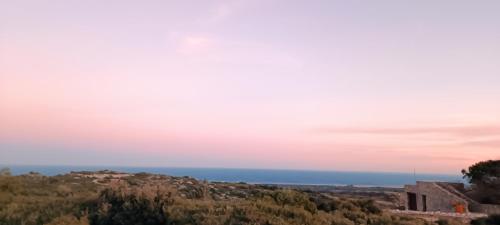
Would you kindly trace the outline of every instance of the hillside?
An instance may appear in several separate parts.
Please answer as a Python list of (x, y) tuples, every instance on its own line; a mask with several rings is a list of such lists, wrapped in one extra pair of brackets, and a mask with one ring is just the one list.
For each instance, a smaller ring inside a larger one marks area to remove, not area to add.
[(18, 176), (0, 176), (0, 225), (78, 224), (82, 225), (145, 224), (151, 225), (162, 224), (274, 224), (278, 225), (293, 224), (346, 224), (434, 224), (426, 220), (405, 216), (397, 216), (383, 209), (388, 206), (381, 205), (365, 195), (358, 196), (297, 189), (292, 187), (282, 187), (236, 183), (205, 182), (188, 177), (176, 177), (143, 173), (131, 174), (107, 171), (97, 172), (73, 172), (68, 174), (48, 177), (35, 173)]

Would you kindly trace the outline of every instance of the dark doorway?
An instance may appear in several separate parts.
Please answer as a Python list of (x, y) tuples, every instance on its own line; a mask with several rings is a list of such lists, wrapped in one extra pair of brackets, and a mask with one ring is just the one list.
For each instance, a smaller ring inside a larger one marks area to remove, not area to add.
[(408, 203), (408, 208), (409, 210), (413, 210), (416, 211), (417, 209), (417, 195), (414, 193), (409, 192), (407, 193)]
[(422, 195), (422, 203), (424, 213), (426, 210), (427, 212), (427, 197), (426, 195)]

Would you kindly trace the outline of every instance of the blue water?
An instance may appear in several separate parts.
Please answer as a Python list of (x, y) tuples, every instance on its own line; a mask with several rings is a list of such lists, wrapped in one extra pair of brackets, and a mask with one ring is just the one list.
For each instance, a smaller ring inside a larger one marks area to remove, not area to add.
[(414, 180), (463, 182), (461, 176), (457, 175), (427, 174), (399, 173), (365, 172), (316, 171), (298, 170), (280, 170), (258, 169), (237, 169), (215, 168), (180, 168), (138, 167), (108, 167), (86, 166), (5, 166), (9, 167), (14, 175), (29, 173), (31, 171), (35, 171), (49, 176), (68, 173), (72, 171), (92, 171), (108, 169), (110, 170), (133, 173), (143, 172), (176, 176), (190, 176), (201, 180), (233, 182), (243, 182), (257, 184), (297, 184), (320, 185), (343, 185), (366, 186), (393, 187), (401, 187), (405, 184), (411, 184), (416, 182)]

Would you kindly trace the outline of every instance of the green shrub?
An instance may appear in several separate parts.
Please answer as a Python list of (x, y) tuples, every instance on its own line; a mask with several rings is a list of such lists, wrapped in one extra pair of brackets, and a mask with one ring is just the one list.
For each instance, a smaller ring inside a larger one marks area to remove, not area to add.
[(98, 210), (93, 212), (90, 217), (91, 224), (98, 225), (120, 225), (124, 224), (147, 225), (157, 225), (168, 224), (166, 208), (173, 203), (172, 194), (165, 189), (149, 187), (140, 187), (142, 188), (124, 186), (117, 188), (108, 188), (102, 191), (99, 199)]
[(496, 215), (490, 215), (489, 217), (485, 218), (481, 218), (473, 220), (471, 222), (472, 225), (500, 225), (500, 214)]

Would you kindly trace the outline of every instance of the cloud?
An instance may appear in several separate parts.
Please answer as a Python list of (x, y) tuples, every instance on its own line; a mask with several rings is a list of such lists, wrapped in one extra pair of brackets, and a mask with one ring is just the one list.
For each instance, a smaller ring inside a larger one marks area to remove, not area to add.
[(427, 155), (411, 154), (407, 154), (400, 157), (413, 160), (426, 160), (445, 161), (468, 161), (472, 161), (476, 159), (474, 158), (469, 157), (453, 156), (433, 155)]
[(234, 11), (234, 7), (226, 3), (225, 3), (217, 5), (215, 8), (214, 7), (209, 17), (206, 21), (207, 22), (211, 23), (215, 23), (223, 20), (230, 16)]
[(232, 1), (226, 1), (220, 2), (209, 9), (209, 13), (208, 16), (204, 16), (199, 22), (203, 25), (213, 25), (222, 22), (227, 21), (231, 17), (235, 15), (245, 9), (256, 3), (256, 0), (251, 1), (243, 0), (234, 0)]
[(245, 40), (234, 40), (226, 37), (208, 33), (198, 34), (171, 31), (168, 35), (168, 41), (173, 44), (176, 53), (186, 59), (192, 59), (199, 62), (216, 63), (222, 63), (234, 65), (241, 65), (243, 64), (255, 66), (271, 66), (279, 68), (295, 69), (303, 67), (304, 63), (302, 59), (292, 52), (277, 48), (273, 45), (269, 44)]
[(496, 136), (500, 135), (500, 125), (472, 125), (470, 126), (435, 126), (417, 127), (379, 128), (360, 128), (346, 127), (340, 128), (336, 127), (330, 128), (323, 128), (315, 129), (315, 133), (346, 134), (360, 134), (383, 135), (422, 135), (437, 134), (454, 136), (476, 138), (474, 137)]
[(203, 54), (207, 53), (210, 49), (214, 48), (215, 42), (214, 40), (208, 37), (204, 36), (185, 36), (179, 40), (178, 49), (177, 47), (177, 52), (184, 55), (194, 55)]
[(488, 140), (481, 140), (465, 142), (461, 145), (466, 146), (475, 146), (491, 148), (496, 148), (500, 149), (500, 139), (492, 139)]

